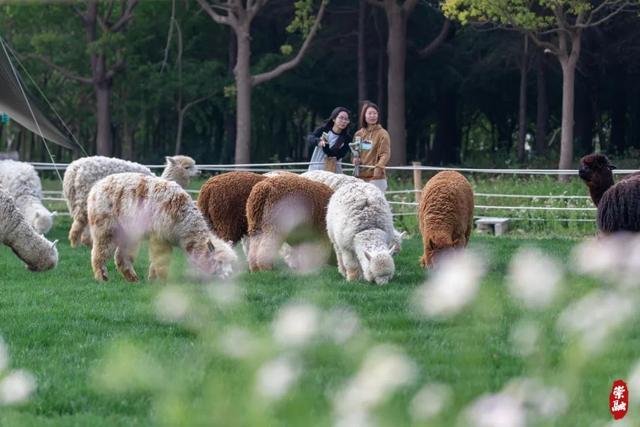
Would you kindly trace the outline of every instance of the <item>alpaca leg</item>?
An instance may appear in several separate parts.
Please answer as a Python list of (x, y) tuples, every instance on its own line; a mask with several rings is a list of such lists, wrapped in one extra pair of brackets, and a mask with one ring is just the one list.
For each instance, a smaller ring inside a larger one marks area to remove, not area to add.
[(115, 243), (109, 238), (102, 239), (96, 238), (94, 241), (91, 254), (92, 267), (95, 279), (99, 281), (108, 281), (108, 274), (106, 266), (106, 261), (113, 255), (115, 248)]
[(87, 227), (87, 220), (86, 215), (78, 214), (73, 216), (73, 222), (69, 234), (69, 240), (72, 248), (78, 247), (81, 242), (81, 237), (84, 231)]
[(278, 253), (278, 249), (281, 245), (281, 241), (272, 235), (263, 235), (259, 245), (258, 245), (256, 257), (256, 262), (258, 270), (262, 271), (269, 270), (273, 269), (273, 264), (275, 257)]
[(80, 239), (80, 243), (85, 246), (92, 246), (92, 241), (90, 232), (89, 227), (85, 226), (84, 230), (82, 232)]
[(247, 236), (248, 248), (247, 259), (249, 264), (249, 268), (251, 272), (259, 271), (258, 270), (257, 258), (258, 248), (261, 242), (261, 235)]
[(172, 250), (172, 245), (168, 242), (162, 239), (151, 236), (149, 243), (149, 253), (150, 263), (148, 275), (148, 280), (167, 280)]
[(133, 265), (133, 261), (135, 257), (137, 244), (121, 244), (116, 248), (115, 255), (115, 262), (117, 270), (121, 273), (128, 282), (137, 282), (138, 278)]
[(336, 244), (333, 245), (336, 256), (338, 267), (339, 273), (344, 277), (346, 277), (346, 270), (344, 264), (342, 254), (342, 252), (338, 247)]
[(358, 279), (360, 275), (360, 269), (359, 262), (356, 255), (352, 252), (348, 250), (344, 250), (342, 253), (342, 260), (346, 273), (346, 277), (347, 281), (353, 281)]

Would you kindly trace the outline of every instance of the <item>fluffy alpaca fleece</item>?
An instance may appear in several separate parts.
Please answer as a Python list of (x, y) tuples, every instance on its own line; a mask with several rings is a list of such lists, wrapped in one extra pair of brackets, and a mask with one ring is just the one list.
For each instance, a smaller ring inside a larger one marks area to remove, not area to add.
[(336, 253), (339, 271), (349, 282), (364, 276), (365, 280), (381, 285), (385, 285), (392, 279), (395, 272), (395, 264), (392, 256), (399, 251), (399, 241), (393, 225), (391, 209), (383, 194), (374, 185), (358, 180), (356, 182), (348, 183), (340, 187), (331, 199), (327, 209), (327, 231)]
[(11, 248), (14, 253), (24, 262), (29, 270), (34, 271), (44, 271), (52, 269), (57, 265), (58, 257), (58, 253), (55, 246), (56, 242), (50, 242), (41, 235), (37, 233), (34, 229), (25, 219), (23, 215), (16, 205), (13, 198), (5, 191), (0, 188), (0, 241)]
[(597, 207), (597, 223), (599, 231), (603, 233), (611, 233), (619, 231), (630, 231), (635, 232), (640, 231), (640, 174), (636, 173), (627, 176), (614, 185), (612, 170), (616, 168), (604, 154), (596, 153), (583, 157), (580, 162), (579, 175), (588, 187), (593, 202)]
[(248, 230), (246, 211), (246, 202), (254, 185), (264, 180), (266, 176), (250, 172), (229, 172), (209, 178), (201, 187), (197, 203), (198, 207), (209, 224), (213, 232), (223, 240), (237, 243), (247, 234)]
[(103, 281), (107, 280), (106, 260), (115, 253), (116, 266), (127, 281), (138, 281), (137, 276), (133, 267), (133, 259), (140, 241), (146, 236), (150, 237), (149, 252), (150, 256), (149, 279), (166, 279), (172, 247), (177, 245), (186, 252), (192, 265), (205, 274), (214, 274), (224, 277), (228, 276), (237, 257), (229, 245), (210, 232), (204, 218), (187, 192), (176, 183), (158, 177), (133, 173), (122, 173), (109, 176), (96, 183), (88, 195), (88, 220), (93, 241), (92, 256), (92, 266), (95, 278)]
[[(72, 247), (76, 247), (80, 244), (91, 246), (91, 239), (87, 225), (87, 197), (93, 185), (102, 178), (117, 173), (132, 172), (153, 175), (150, 169), (140, 164), (120, 159), (100, 156), (92, 156), (79, 159), (70, 164), (65, 173), (63, 183), (63, 191), (73, 222), (69, 234), (69, 239)], [(167, 162), (162, 177), (177, 182), (183, 187), (188, 184), (190, 177), (198, 173), (192, 158), (184, 156), (166, 157)]]
[(301, 176), (316, 182), (320, 182), (328, 186), (335, 191), (343, 185), (347, 183), (357, 182), (360, 181), (358, 178), (351, 176), (343, 174), (334, 173), (329, 171), (319, 170), (315, 170), (302, 173)]
[(246, 207), (248, 226), (248, 248), (244, 248), (248, 255), (249, 266), (251, 271), (271, 269), (278, 250), (289, 233), (299, 226), (308, 226), (316, 233), (324, 236), (326, 227), (326, 211), (328, 202), (333, 192), (329, 187), (323, 184), (311, 181), (294, 174), (283, 174), (266, 179), (256, 184), (253, 188), (247, 201)]
[(452, 248), (463, 248), (468, 244), (473, 225), (474, 197), (472, 187), (466, 178), (458, 172), (452, 171), (443, 171), (438, 173), (427, 182), (422, 191), (418, 215), (419, 226), (423, 240), (424, 254), (419, 261), (422, 267), (431, 267), (434, 262), (434, 258), (440, 251)]
[(37, 173), (34, 167), (28, 163), (11, 160), (0, 160), (0, 186), (3, 187), (14, 200), (17, 207), (23, 214), (27, 222), (39, 233), (46, 234), (52, 227), (54, 214), (42, 205), (42, 193), (41, 182)]

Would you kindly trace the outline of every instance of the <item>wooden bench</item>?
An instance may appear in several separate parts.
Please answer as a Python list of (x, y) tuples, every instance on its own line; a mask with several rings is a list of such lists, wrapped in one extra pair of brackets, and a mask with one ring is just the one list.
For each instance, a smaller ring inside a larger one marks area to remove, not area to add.
[(479, 217), (475, 222), (478, 231), (483, 232), (489, 232), (494, 234), (497, 236), (505, 234), (508, 230), (509, 218), (493, 217)]

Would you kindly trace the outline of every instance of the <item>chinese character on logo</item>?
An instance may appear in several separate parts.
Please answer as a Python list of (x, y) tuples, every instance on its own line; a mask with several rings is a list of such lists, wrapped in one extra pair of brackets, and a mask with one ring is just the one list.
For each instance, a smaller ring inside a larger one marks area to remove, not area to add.
[(628, 409), (628, 405), (629, 399), (627, 386), (625, 382), (621, 380), (616, 380), (613, 384), (611, 392), (609, 398), (609, 405), (610, 411), (615, 420), (622, 419), (626, 414)]

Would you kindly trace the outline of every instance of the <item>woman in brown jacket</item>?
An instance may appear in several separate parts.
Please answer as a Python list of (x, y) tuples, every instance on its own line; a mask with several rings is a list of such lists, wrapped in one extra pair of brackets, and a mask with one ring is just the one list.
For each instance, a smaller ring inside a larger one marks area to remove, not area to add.
[(354, 136), (354, 140), (357, 136), (361, 138), (359, 163), (360, 167), (359, 177), (377, 187), (383, 192), (387, 189), (387, 182), (385, 172), (385, 167), (390, 159), (390, 138), (388, 133), (379, 123), (379, 109), (377, 105), (368, 101), (364, 103), (360, 115), (359, 122), (360, 128)]

